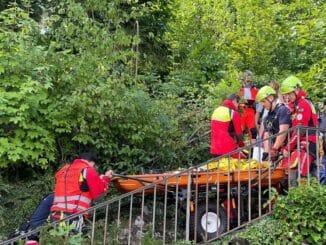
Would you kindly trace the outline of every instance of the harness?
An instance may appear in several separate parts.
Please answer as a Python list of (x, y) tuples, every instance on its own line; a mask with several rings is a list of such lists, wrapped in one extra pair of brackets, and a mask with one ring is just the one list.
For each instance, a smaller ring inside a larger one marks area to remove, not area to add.
[(233, 110), (229, 108), (228, 107), (229, 111), (230, 120), (228, 128), (228, 133), (232, 136), (230, 137), (235, 137), (235, 131), (233, 122), (232, 117), (233, 119)]
[(282, 103), (278, 104), (277, 104), (274, 110), (269, 112), (267, 116), (265, 117), (264, 126), (265, 130), (271, 134), (272, 135), (278, 133), (279, 129), (273, 122), (277, 119), (277, 114), (281, 106), (284, 106), (284, 104)]

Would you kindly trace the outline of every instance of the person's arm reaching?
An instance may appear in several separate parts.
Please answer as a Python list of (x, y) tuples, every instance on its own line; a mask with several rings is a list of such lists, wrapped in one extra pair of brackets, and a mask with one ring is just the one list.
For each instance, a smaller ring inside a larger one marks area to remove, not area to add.
[(244, 145), (242, 132), (241, 125), (241, 120), (240, 115), (237, 111), (233, 111), (233, 115), (232, 120), (234, 128), (235, 134), (239, 147), (243, 147)]
[(108, 191), (108, 189), (110, 181), (110, 177), (112, 176), (112, 172), (111, 171), (107, 171), (105, 175), (103, 175), (99, 176), (96, 171), (92, 168), (88, 168), (87, 171), (86, 178), (89, 189), (89, 192), (92, 198), (95, 199), (99, 198), (101, 195)]

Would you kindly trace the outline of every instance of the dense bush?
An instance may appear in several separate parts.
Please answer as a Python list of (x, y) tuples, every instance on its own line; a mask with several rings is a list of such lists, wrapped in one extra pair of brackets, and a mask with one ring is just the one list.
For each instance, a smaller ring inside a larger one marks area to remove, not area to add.
[(248, 240), (252, 244), (307, 244), (325, 244), (326, 238), (326, 205), (326, 186), (320, 185), (314, 183), (311, 185), (305, 185), (292, 189), (287, 196), (280, 196), (273, 208), (273, 212), (271, 216), (265, 218), (260, 221), (248, 226), (244, 231), (234, 236), (225, 238), (224, 243), (226, 244), (231, 240), (237, 237)]
[[(301, 0), (287, 1), (145, 0), (80, 1), (74, 0), (16, 0), (18, 1), (0, 1), (0, 170), (6, 181), (0, 181), (1, 206), (0, 213), (5, 214), (0, 222), (0, 231), (7, 232), (12, 225), (25, 219), (32, 207), (47, 190), (33, 188), (40, 185), (40, 169), (47, 169), (50, 177), (62, 163), (69, 160), (84, 149), (95, 149), (100, 157), (101, 169), (112, 168), (117, 172), (139, 172), (139, 167), (172, 169), (189, 166), (209, 159), (209, 116), (227, 94), (238, 91), (240, 86), (239, 73), (245, 69), (252, 69), (256, 75), (255, 82), (260, 85), (271, 79), (281, 79), (291, 73), (299, 75), (312, 100), (319, 101), (325, 97), (325, 38), (326, 4), (322, 1)], [(27, 191), (21, 182), (26, 171), (31, 173), (28, 184), (32, 201), (25, 200)], [(16, 202), (24, 207), (14, 213), (6, 208)]]
[(322, 244), (326, 241), (326, 199), (326, 185), (319, 185), (314, 183), (310, 185), (303, 185), (290, 191), (287, 197), (283, 197), (277, 201), (273, 213), (273, 219), (279, 220), (283, 223), (282, 227), (289, 231), (287, 235), (287, 241), (295, 243)]
[(10, 182), (0, 177), (0, 240), (4, 240), (11, 233), (28, 219), (31, 215), (43, 197), (52, 191), (53, 185), (53, 177), (48, 174), (44, 173), (37, 173), (42, 177), (36, 180), (34, 175), (30, 173), (30, 178), (26, 176), (19, 181), (15, 180), (14, 175), (13, 178)]

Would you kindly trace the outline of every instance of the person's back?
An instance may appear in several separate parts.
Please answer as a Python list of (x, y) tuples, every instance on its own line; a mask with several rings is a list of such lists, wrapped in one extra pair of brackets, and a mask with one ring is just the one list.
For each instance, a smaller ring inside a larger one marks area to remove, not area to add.
[(243, 145), (239, 113), (237, 112), (237, 108), (239, 100), (239, 96), (232, 94), (224, 101), (222, 105), (217, 108), (212, 115), (211, 120), (211, 147), (210, 151), (212, 155), (217, 156), (225, 154), (230, 152), (234, 150), (238, 147), (242, 147)]
[(229, 132), (230, 123), (232, 119), (231, 120), (231, 116), (232, 112), (230, 108), (223, 106), (219, 106), (214, 112), (212, 115), (211, 126), (211, 154), (216, 155), (222, 155), (227, 153), (235, 149), (236, 148), (236, 144), (235, 140), (231, 136)]
[(56, 183), (54, 193), (55, 193), (55, 197), (53, 205), (50, 211), (55, 211), (64, 212), (68, 214), (71, 214), (82, 211), (90, 207), (92, 199), (88, 191), (82, 191), (80, 188), (81, 183), (80, 176), (83, 170), (90, 167), (87, 163), (80, 159), (76, 159), (72, 164), (67, 164), (56, 173)]

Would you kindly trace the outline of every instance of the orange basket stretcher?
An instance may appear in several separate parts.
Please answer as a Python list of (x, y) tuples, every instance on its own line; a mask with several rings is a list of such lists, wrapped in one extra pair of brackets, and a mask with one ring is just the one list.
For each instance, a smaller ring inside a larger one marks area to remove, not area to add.
[[(251, 185), (256, 185), (260, 183), (262, 187), (266, 187), (270, 184), (275, 185), (288, 177), (284, 168), (261, 168), (263, 169), (240, 170), (230, 171), (212, 170), (206, 171), (194, 170), (190, 172), (182, 172), (176, 171), (157, 174), (127, 175), (115, 175), (111, 181), (118, 191), (122, 193), (125, 193), (133, 191), (148, 185), (152, 185), (151, 188), (146, 189), (145, 193), (148, 194), (153, 193), (155, 187), (159, 191), (164, 190), (166, 185), (169, 190), (178, 187), (179, 189), (183, 189), (187, 188), (189, 182), (192, 188), (198, 187), (198, 189), (204, 189), (207, 185), (211, 186), (213, 185), (217, 186), (218, 184), (221, 186), (230, 184), (230, 186), (237, 186), (239, 181), (242, 185), (250, 182)], [(156, 186), (152, 183), (157, 183)], [(188, 179), (190, 174), (190, 180)]]

